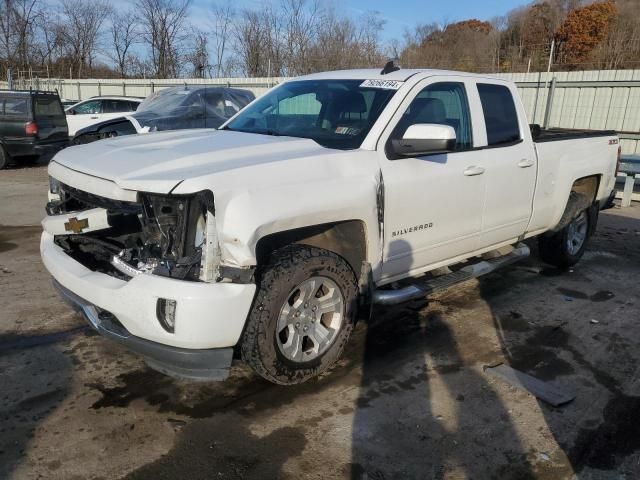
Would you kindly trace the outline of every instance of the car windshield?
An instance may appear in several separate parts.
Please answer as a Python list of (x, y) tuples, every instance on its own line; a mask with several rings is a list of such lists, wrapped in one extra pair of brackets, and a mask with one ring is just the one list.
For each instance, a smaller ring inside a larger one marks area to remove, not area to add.
[(341, 149), (352, 149), (359, 148), (363, 140), (396, 90), (368, 87), (363, 85), (363, 80), (302, 80), (288, 82), (266, 94), (241, 112), (224, 128), (228, 130), (262, 134), (309, 138), (326, 147)]
[(148, 112), (160, 115), (165, 115), (181, 106), (185, 106), (185, 102), (192, 92), (191, 90), (185, 89), (167, 89), (149, 95), (140, 105), (137, 110), (137, 112)]

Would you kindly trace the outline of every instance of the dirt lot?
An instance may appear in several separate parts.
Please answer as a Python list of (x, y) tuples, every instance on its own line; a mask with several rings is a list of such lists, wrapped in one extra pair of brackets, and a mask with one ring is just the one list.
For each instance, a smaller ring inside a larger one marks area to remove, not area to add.
[[(44, 167), (0, 171), (0, 478), (95, 479), (307, 478), (400, 479), (412, 478), (475, 479), (572, 478), (589, 479), (640, 478), (640, 281), (640, 206), (602, 212), (598, 230), (583, 261), (569, 272), (559, 272), (532, 259), (492, 275), (445, 292), (426, 302), (415, 302), (398, 308), (379, 309), (369, 324), (360, 324), (342, 362), (323, 378), (295, 388), (277, 387), (260, 380), (239, 362), (226, 383), (198, 384), (176, 381), (147, 369), (139, 359), (89, 331), (84, 322), (58, 299), (39, 260), (38, 241), (47, 181)], [(503, 362), (576, 394), (575, 401), (556, 409), (486, 373), (482, 366)]]

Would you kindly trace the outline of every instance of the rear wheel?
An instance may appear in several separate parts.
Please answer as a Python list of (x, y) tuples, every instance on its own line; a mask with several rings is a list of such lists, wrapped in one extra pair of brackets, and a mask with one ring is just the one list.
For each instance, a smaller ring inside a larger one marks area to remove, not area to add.
[(347, 262), (341, 257), (327, 250), (301, 245), (291, 245), (274, 252), (269, 263), (259, 271), (258, 289), (242, 340), (241, 351), (243, 360), (264, 378), (275, 383), (287, 385), (304, 382), (328, 369), (339, 357), (353, 329), (357, 291), (356, 277)]
[(580, 259), (584, 253), (589, 236), (595, 226), (593, 223), (596, 217), (590, 213), (590, 208), (582, 211), (562, 229), (555, 233), (544, 235), (539, 237), (539, 251), (541, 259), (545, 262), (561, 268), (565, 268), (576, 264)]

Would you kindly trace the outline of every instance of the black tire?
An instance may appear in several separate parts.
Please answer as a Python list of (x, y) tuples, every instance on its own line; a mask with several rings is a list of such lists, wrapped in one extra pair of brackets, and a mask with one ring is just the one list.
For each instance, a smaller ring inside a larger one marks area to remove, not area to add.
[[(242, 358), (254, 371), (264, 378), (276, 384), (289, 385), (301, 383), (322, 373), (332, 366), (340, 356), (351, 334), (355, 321), (357, 294), (357, 281), (354, 272), (343, 258), (327, 250), (303, 245), (289, 245), (274, 252), (269, 259), (269, 263), (257, 272), (257, 290), (240, 345)], [(277, 325), (281, 310), (295, 288), (312, 277), (326, 277), (337, 285), (343, 298), (343, 310), (341, 325), (334, 330), (333, 339), (326, 351), (312, 360), (304, 362), (293, 362), (284, 355), (277, 343), (278, 339)]]
[(1, 145), (0, 147), (0, 170), (1, 170), (7, 167), (9, 163), (9, 158), (4, 149)]
[[(589, 238), (595, 229), (598, 213), (597, 205), (577, 211), (571, 205), (584, 205), (585, 202), (584, 195), (572, 191), (569, 201), (568, 206), (559, 224), (567, 224), (556, 232), (550, 233), (546, 233), (538, 237), (538, 246), (540, 258), (545, 262), (560, 268), (567, 268), (576, 264), (584, 254)], [(575, 229), (575, 223), (580, 219), (586, 220), (586, 236), (584, 240), (577, 250), (571, 251), (569, 245), (569, 237), (572, 232), (572, 225)]]

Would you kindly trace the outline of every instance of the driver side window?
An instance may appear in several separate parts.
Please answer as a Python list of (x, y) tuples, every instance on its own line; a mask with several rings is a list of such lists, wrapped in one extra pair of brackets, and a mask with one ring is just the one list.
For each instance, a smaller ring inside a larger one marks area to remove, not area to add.
[(409, 126), (416, 124), (439, 124), (453, 127), (456, 134), (456, 151), (468, 150), (473, 147), (471, 120), (465, 87), (463, 83), (453, 82), (443, 82), (430, 85), (421, 91), (413, 100), (401, 118), (393, 133), (391, 138), (402, 138)]

